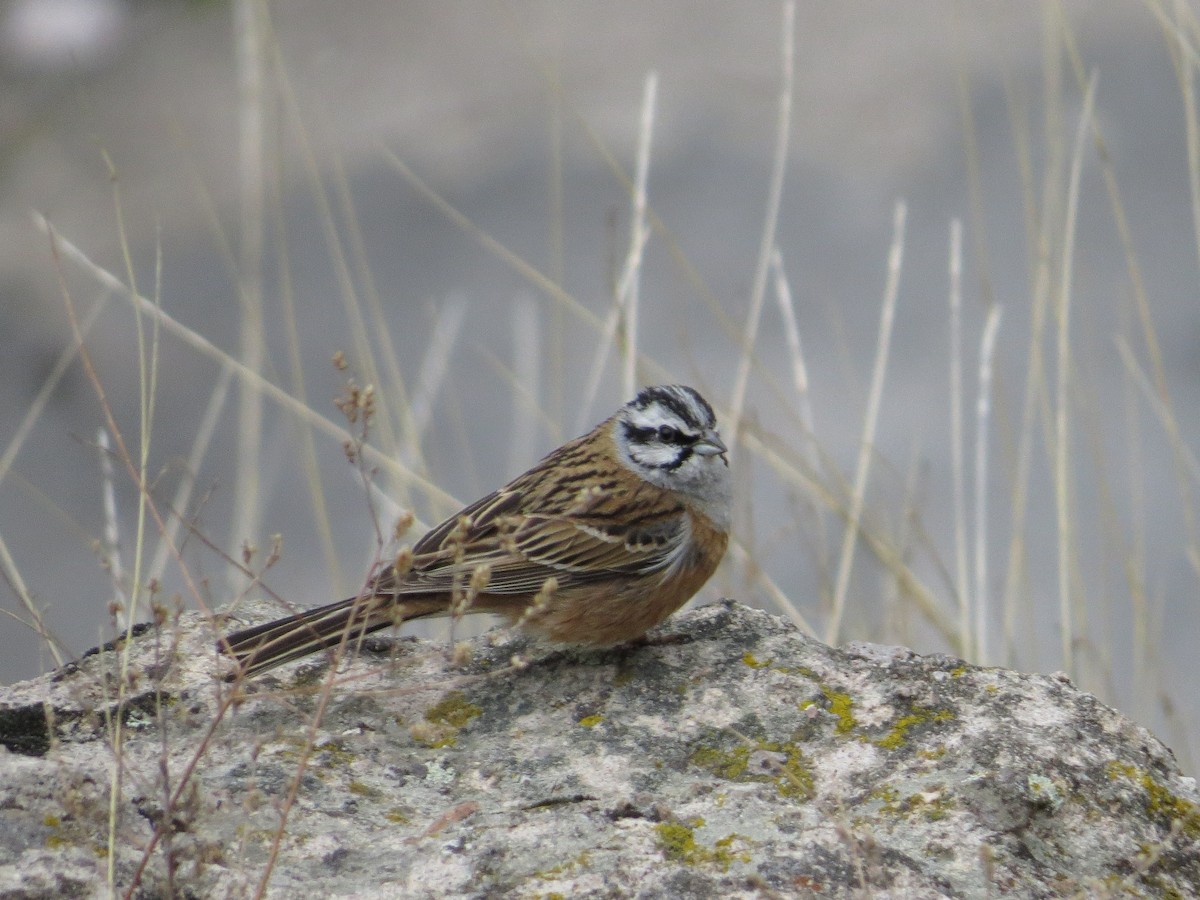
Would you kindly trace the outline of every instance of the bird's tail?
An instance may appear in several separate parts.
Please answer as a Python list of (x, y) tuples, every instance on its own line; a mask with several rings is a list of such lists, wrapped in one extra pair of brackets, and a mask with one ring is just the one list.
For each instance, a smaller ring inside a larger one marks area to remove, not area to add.
[(354, 648), (370, 633), (412, 619), (445, 611), (445, 603), (431, 598), (414, 598), (401, 601), (391, 594), (358, 596), (239, 631), (223, 637), (217, 646), (220, 651), (234, 658), (239, 668), (228, 676), (229, 680), (251, 676), (322, 650), (340, 647)]

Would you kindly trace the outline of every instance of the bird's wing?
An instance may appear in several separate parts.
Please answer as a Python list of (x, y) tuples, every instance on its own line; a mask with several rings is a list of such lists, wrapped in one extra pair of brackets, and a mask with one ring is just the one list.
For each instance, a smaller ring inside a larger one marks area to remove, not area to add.
[(490, 594), (535, 594), (549, 578), (555, 578), (560, 590), (617, 576), (645, 575), (672, 566), (691, 534), (685, 508), (674, 502), (653, 504), (636, 495), (599, 497), (556, 515), (520, 511), (521, 497), (504, 489), (484, 498), (427, 534), (414, 548), (413, 566), (398, 585), (380, 586), (384, 592), (411, 593), (462, 590), (478, 566), (484, 563), (491, 570), (485, 591)]

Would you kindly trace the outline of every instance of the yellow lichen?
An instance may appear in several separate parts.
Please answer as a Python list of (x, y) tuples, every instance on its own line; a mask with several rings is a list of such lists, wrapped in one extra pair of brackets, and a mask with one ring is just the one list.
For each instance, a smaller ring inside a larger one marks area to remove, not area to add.
[[(590, 852), (585, 850), (574, 858), (552, 867), (540, 870), (534, 873), (534, 877), (544, 880), (555, 880), (580, 869), (587, 870), (591, 865), (591, 859)], [(545, 895), (548, 897), (557, 896), (554, 893)]]
[(482, 709), (478, 706), (467, 701), (461, 691), (454, 691), (449, 693), (440, 701), (425, 712), (424, 718), (431, 723), (446, 725), (457, 729), (463, 727), (482, 713)]
[(693, 752), (689, 759), (692, 764), (707, 770), (720, 777), (730, 780), (737, 780), (744, 774), (747, 764), (749, 753), (749, 748), (743, 745), (728, 751), (707, 747), (700, 748)]
[(921, 793), (915, 793), (902, 797), (897, 789), (887, 786), (872, 791), (869, 797), (880, 802), (880, 812), (890, 816), (911, 818), (918, 815), (927, 821), (936, 821), (945, 817), (949, 808), (953, 807), (953, 801), (944, 795), (937, 793), (928, 795)]
[(456, 743), (457, 732), (482, 712), (480, 707), (467, 701), (461, 691), (452, 691), (424, 713), (424, 721), (414, 724), (410, 729), (410, 734), (417, 740), (432, 748), (440, 748), (452, 746)]
[[(812, 773), (797, 745), (793, 743), (757, 742), (754, 746), (740, 745), (730, 750), (702, 747), (693, 752), (689, 758), (691, 763), (727, 780), (748, 782), (773, 783), (781, 796), (796, 799), (807, 799), (814, 794), (814, 782)], [(751, 753), (758, 750), (787, 756), (773, 772), (747, 772)]]
[(916, 726), (930, 722), (945, 721), (954, 719), (953, 713), (947, 710), (935, 710), (917, 707), (913, 712), (898, 719), (886, 735), (873, 741), (875, 745), (883, 749), (894, 750), (904, 746), (908, 738), (908, 732)]
[(835, 730), (837, 734), (842, 735), (850, 733), (855, 727), (857, 723), (853, 714), (853, 701), (849, 694), (838, 692), (822, 684), (821, 689), (829, 703), (829, 712), (837, 718)]
[(1147, 809), (1151, 814), (1164, 817), (1171, 821), (1178, 821), (1183, 832), (1190, 838), (1195, 839), (1200, 838), (1200, 809), (1193, 803), (1174, 794), (1157, 782), (1149, 772), (1131, 764), (1118, 761), (1111, 761), (1106, 768), (1109, 778), (1123, 777), (1140, 785), (1147, 795)]
[(732, 848), (735, 841), (745, 839), (733, 832), (717, 840), (711, 849), (697, 843), (693, 830), (704, 825), (704, 819), (697, 818), (685, 823), (660, 823), (655, 826), (656, 837), (660, 850), (669, 859), (691, 865), (710, 863), (718, 865), (725, 872), (734, 861), (750, 863), (750, 854), (746, 851), (735, 852)]
[(371, 799), (380, 799), (383, 795), (379, 789), (357, 780), (351, 780), (348, 785), (348, 791), (353, 795)]

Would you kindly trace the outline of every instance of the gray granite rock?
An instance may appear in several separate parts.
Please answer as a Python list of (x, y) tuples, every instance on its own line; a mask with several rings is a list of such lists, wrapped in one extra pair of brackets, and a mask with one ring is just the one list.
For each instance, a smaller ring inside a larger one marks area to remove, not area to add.
[(1200, 795), (1155, 736), (1062, 679), (968, 666), (958, 660), (866, 644), (832, 650), (766, 613), (728, 602), (678, 615), (644, 646), (601, 652), (556, 651), (504, 632), (460, 646), (457, 661), (443, 645), (400, 638), (375, 640), (332, 678), (324, 660), (289, 666), (237, 688), (221, 681), (210, 625), (194, 613), (138, 635), (126, 655), (111, 646), (42, 678), (0, 689), (0, 816), (0, 897), (105, 896), (110, 885), (133, 896), (250, 897), (269, 872), (267, 896), (380, 897), (928, 897), (1197, 896), (1200, 892)]

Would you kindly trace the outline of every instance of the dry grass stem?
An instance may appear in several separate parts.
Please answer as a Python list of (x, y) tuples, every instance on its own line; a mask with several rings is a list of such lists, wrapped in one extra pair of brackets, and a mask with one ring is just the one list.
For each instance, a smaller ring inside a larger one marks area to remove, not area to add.
[(1072, 278), (1080, 177), (1083, 163), (1084, 139), (1088, 133), (1095, 95), (1096, 79), (1094, 75), (1089, 84), (1077, 132), (1070, 177), (1064, 226), (1063, 262), (1056, 309), (1058, 330), (1055, 396), (1054, 471), (1057, 529), (1059, 615), (1062, 666), (1069, 675), (1075, 672), (1073, 645), (1075, 637), (1073, 609), (1074, 599), (1070, 576), (1075, 547), (1073, 534), (1074, 522), (1071, 488), (1069, 411), (1071, 382), (1070, 337), (1070, 319)]
[(962, 220), (955, 219), (951, 222), (949, 264), (949, 341), (950, 433), (950, 448), (953, 501), (955, 584), (959, 614), (959, 642), (970, 657), (971, 638), (970, 621), (971, 604), (969, 578), (964, 449), (962, 335), (961, 309), (962, 301)]
[(795, 4), (790, 0), (783, 5), (781, 60), (781, 84), (776, 117), (776, 135), (772, 159), (772, 171), (765, 208), (765, 218), (750, 293), (750, 300), (741, 338), (741, 351), (729, 404), (730, 416), (727, 428), (729, 446), (736, 450), (742, 423), (752, 361), (756, 355), (755, 347), (765, 296), (772, 254), (777, 243), (776, 236), (788, 156), (794, 80)]
[(639, 383), (637, 371), (638, 333), (638, 317), (640, 297), (640, 277), (644, 250), (649, 234), (646, 224), (647, 184), (657, 97), (658, 75), (652, 70), (645, 78), (635, 171), (635, 188), (633, 196), (630, 230), (630, 245), (621, 281), (618, 286), (616, 302), (622, 313), (624, 327), (622, 384), (624, 396), (633, 396)]
[(902, 265), (907, 206), (902, 200), (894, 206), (893, 237), (888, 257), (887, 280), (882, 303), (874, 367), (860, 442), (850, 508), (842, 542), (835, 585), (833, 605), (825, 633), (825, 642), (832, 645), (838, 642), (854, 558), (854, 551), (860, 532), (860, 528), (871, 464), (890, 347)]
[(988, 454), (994, 360), (1002, 308), (995, 304), (989, 310), (980, 344), (978, 390), (976, 406), (974, 528), (975, 539), (974, 560), (975, 585), (973, 594), (975, 609), (974, 661), (981, 665), (990, 665), (991, 651), (986, 638), (990, 628), (990, 611), (988, 599), (988, 491), (989, 477)]

